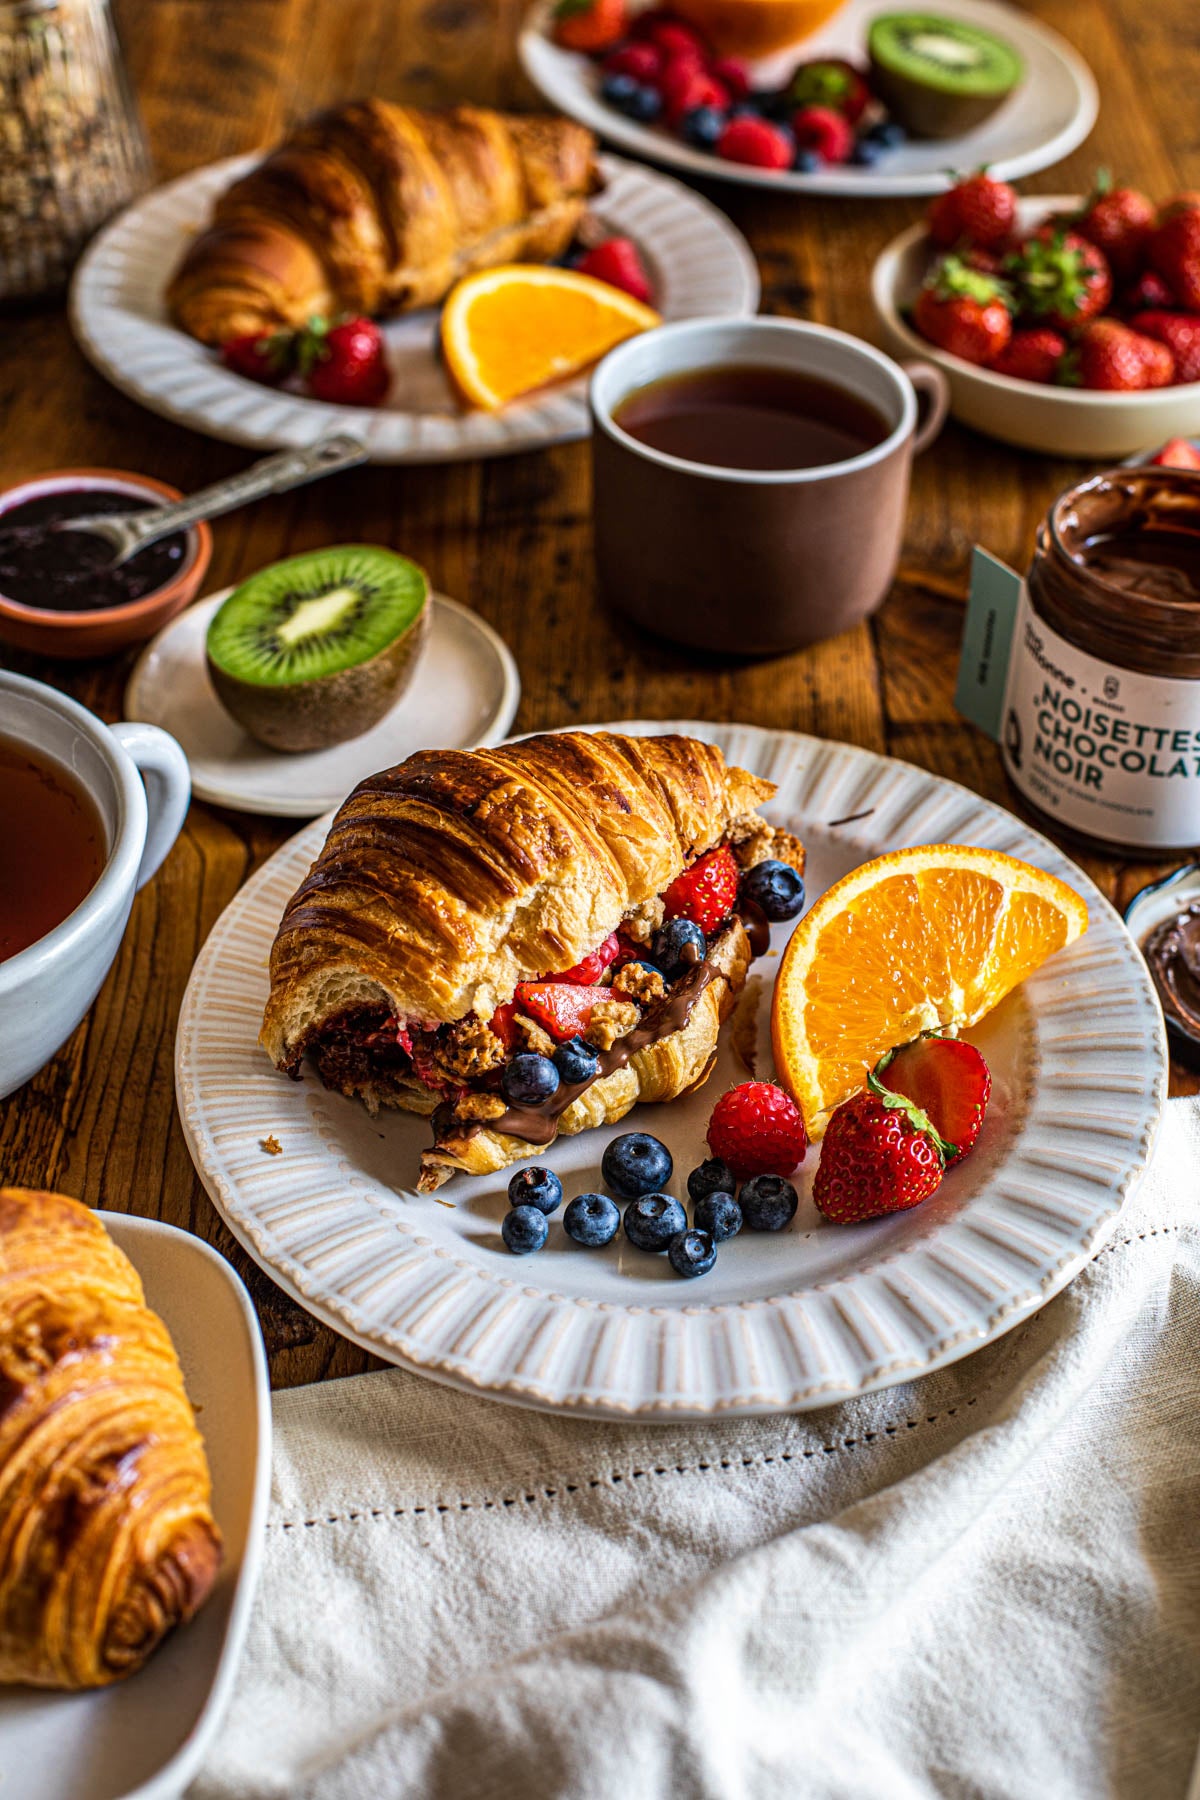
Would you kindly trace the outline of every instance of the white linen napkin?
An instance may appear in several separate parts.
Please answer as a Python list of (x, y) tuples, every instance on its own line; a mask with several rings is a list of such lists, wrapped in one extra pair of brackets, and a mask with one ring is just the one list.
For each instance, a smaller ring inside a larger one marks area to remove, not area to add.
[(1200, 1726), (1200, 1104), (1171, 1102), (1151, 1170), (1106, 1247), (1062, 1295), (998, 1343), (933, 1376), (819, 1413), (678, 1427), (595, 1424), (519, 1411), (394, 1371), (279, 1394), (275, 1401), (275, 1475), (264, 1574), (232, 1708), (192, 1800), (469, 1800), (635, 1800), (642, 1795), (849, 1800), (1020, 1800), (1102, 1796), (1184, 1800)]

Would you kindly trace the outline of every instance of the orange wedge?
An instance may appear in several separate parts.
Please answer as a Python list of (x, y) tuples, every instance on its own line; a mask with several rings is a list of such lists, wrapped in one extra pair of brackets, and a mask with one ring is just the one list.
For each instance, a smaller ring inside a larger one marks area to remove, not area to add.
[(625, 339), (660, 323), (657, 312), (607, 283), (573, 270), (536, 265), (508, 264), (482, 271), (460, 281), (447, 298), (441, 318), (441, 341), (447, 371), (461, 398), (471, 406), (493, 411), (549, 383), (578, 373)]
[(971, 1026), (1050, 956), (1087, 930), (1086, 903), (1063, 881), (1000, 852), (943, 844), (897, 851), (866, 863), (829, 889), (798, 924), (781, 962), (773, 997), (772, 1032), (778, 1074), (800, 1107), (811, 1139), (823, 1135), (829, 1111), (861, 1089), (867, 1072), (885, 1052), (938, 1027), (956, 1030)]

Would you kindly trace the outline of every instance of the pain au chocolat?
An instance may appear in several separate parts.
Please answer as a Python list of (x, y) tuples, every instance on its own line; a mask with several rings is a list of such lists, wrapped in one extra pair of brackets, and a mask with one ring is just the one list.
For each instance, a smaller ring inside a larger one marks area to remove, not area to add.
[[(430, 1117), (434, 1143), (422, 1157), (418, 1188), (429, 1192), (458, 1171), (484, 1175), (536, 1153), (556, 1136), (619, 1120), (639, 1101), (669, 1101), (697, 1085), (712, 1066), (720, 1027), (744, 984), (752, 950), (744, 922), (735, 910), (708, 935), (706, 955), (665, 986), (658, 975), (644, 981), (632, 963), (664, 918), (663, 893), (702, 853), (727, 845), (743, 867), (780, 851), (796, 863), (803, 850), (756, 815), (774, 784), (726, 763), (718, 748), (689, 737), (567, 732), (542, 735), (487, 751), (426, 751), (361, 783), (338, 812), (321, 853), (284, 912), (270, 959), (271, 990), (260, 1040), (279, 1069), (297, 1077), (307, 1056), (326, 1085), (376, 1109), (390, 1105)], [(504, 1068), (513, 1053), (557, 1047), (526, 985), (589, 981), (580, 1032), (599, 1060), (595, 1077), (568, 1085), (537, 1107), (510, 1107), (500, 1089)], [(599, 975), (585, 970), (608, 955)]]

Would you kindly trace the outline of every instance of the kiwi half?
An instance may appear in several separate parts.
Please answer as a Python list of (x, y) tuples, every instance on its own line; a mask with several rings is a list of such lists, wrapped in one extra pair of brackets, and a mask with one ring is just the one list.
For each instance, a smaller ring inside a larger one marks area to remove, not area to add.
[(875, 17), (868, 30), (868, 46), (874, 89), (897, 119), (915, 136), (936, 139), (953, 138), (975, 129), (991, 116), (1020, 82), (1025, 71), (1021, 57), (1006, 41), (975, 25), (930, 13), (891, 13)]
[(424, 572), (409, 560), (380, 546), (351, 544), (298, 555), (268, 566), (237, 587), (216, 612), (207, 630), (206, 651), (209, 674), (221, 702), (250, 735), (272, 749), (293, 752), (319, 750), (363, 734), (384, 716), (411, 679), (428, 612), (428, 582)]

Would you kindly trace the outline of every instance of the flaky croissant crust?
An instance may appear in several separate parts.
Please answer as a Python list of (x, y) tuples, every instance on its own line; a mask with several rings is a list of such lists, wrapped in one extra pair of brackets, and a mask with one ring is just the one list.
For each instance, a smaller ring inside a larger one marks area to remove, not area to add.
[(63, 1688), (101, 1687), (135, 1672), (171, 1629), (191, 1617), (212, 1588), (220, 1563), (220, 1537), (211, 1512), (208, 1465), (171, 1340), (161, 1320), (146, 1305), (137, 1272), (87, 1208), (59, 1194), (0, 1188), (0, 1681)]
[(270, 956), (271, 990), (260, 1040), (278, 1067), (293, 1069), (322, 1023), (350, 1007), (385, 1002), (399, 1018), (448, 1023), (472, 1012), (486, 1018), (511, 997), (518, 981), (569, 969), (590, 953), (633, 908), (659, 895), (694, 858), (725, 838), (736, 839), (760, 827), (753, 809), (774, 792), (773, 784), (726, 763), (717, 747), (680, 735), (640, 738), (604, 733), (548, 733), (491, 750), (424, 752), (361, 783), (339, 811), (318, 859), (287, 906)]

